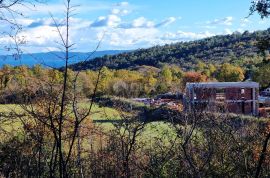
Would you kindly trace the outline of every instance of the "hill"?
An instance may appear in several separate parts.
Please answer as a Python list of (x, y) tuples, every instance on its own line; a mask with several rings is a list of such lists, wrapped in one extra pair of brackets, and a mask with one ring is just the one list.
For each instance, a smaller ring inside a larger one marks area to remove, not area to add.
[(196, 63), (201, 60), (207, 63), (211, 63), (218, 64), (226, 62), (237, 63), (243, 66), (249, 60), (253, 60), (258, 57), (258, 49), (256, 46), (258, 40), (270, 36), (270, 29), (263, 31), (258, 31), (251, 33), (247, 31), (243, 33), (234, 33), (230, 35), (224, 35), (216, 36), (200, 40), (188, 42), (181, 42), (173, 44), (168, 44), (164, 46), (157, 46), (147, 49), (139, 49), (131, 52), (127, 52), (115, 55), (106, 55), (102, 57), (99, 57), (85, 63), (78, 63), (70, 66), (75, 70), (96, 69), (103, 65), (113, 69), (127, 69), (125, 68), (133, 69), (139, 66), (145, 65), (148, 66), (159, 67), (165, 64), (175, 64), (180, 66), (187, 71), (194, 68)]
[[(41, 64), (46, 67), (46, 66), (50, 66), (56, 68), (62, 67), (64, 65), (64, 61), (59, 58), (65, 55), (63, 52), (48, 52), (46, 53), (40, 53), (26, 54), (22, 54), (19, 59), (15, 60), (13, 56), (11, 55), (5, 56), (7, 55), (0, 55), (0, 67), (7, 64), (12, 66), (16, 66), (23, 65), (33, 66), (37, 64)], [(72, 64), (77, 63), (84, 60), (88, 57), (90, 53), (73, 52), (69, 55), (73, 56), (71, 60), (70, 58), (70, 63)], [(98, 51), (95, 53), (89, 58), (90, 60), (95, 58), (104, 56), (105, 55), (115, 55), (120, 53), (127, 52), (128, 51), (120, 50), (109, 50), (107, 51)]]

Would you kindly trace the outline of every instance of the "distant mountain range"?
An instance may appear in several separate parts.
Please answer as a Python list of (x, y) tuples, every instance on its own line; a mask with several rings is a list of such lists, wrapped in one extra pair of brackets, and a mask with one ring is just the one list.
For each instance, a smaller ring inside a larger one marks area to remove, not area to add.
[[(15, 59), (15, 57), (10, 55), (0, 55), (0, 68), (4, 65), (8, 65), (15, 66), (24, 65), (33, 66), (37, 64), (40, 64), (46, 67), (51, 67), (58, 68), (63, 66), (64, 62), (62, 58), (66, 55), (62, 52), (49, 52), (47, 53), (39, 53), (27, 54), (23, 54), (18, 58), (20, 59)], [(114, 55), (125, 52), (129, 52), (126, 50), (110, 50), (106, 51), (99, 51), (95, 52), (91, 57), (90, 55), (91, 53), (71, 52), (70, 54), (71, 58), (69, 64), (72, 64), (77, 63), (83, 61), (87, 58), (90, 60), (98, 57), (102, 57), (108, 55)]]
[(78, 63), (70, 66), (75, 70), (97, 69), (101, 66), (106, 66), (112, 69), (134, 69), (140, 66), (151, 66), (160, 68), (163, 64), (175, 64), (187, 70), (193, 70), (198, 62), (201, 61), (208, 63), (219, 64), (226, 62), (235, 63), (241, 66), (248, 67), (247, 65), (253, 65), (255, 60), (259, 61), (261, 57), (258, 55), (258, 51), (257, 45), (260, 40), (270, 38), (270, 29), (267, 30), (252, 32), (253, 33), (247, 31), (243, 33), (234, 33), (230, 35), (224, 35), (216, 36), (195, 41), (183, 42), (161, 46), (156, 46), (146, 49), (139, 49), (134, 51), (121, 53), (121, 54), (99, 57), (85, 63)]

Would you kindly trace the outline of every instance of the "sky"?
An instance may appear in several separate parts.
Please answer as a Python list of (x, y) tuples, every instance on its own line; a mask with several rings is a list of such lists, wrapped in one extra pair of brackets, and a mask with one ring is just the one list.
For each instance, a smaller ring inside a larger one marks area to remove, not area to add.
[[(152, 0), (131, 0), (127, 1), (109, 0), (71, 0), (71, 4), (75, 6), (73, 14), (70, 23), (70, 41), (75, 44), (73, 51), (88, 52), (94, 50), (101, 40), (98, 50), (131, 50), (141, 48), (146, 48), (157, 45), (171, 44), (176, 42), (196, 40), (217, 35), (231, 34), (235, 32), (239, 32), (261, 30), (267, 29), (270, 23), (268, 19), (263, 20), (256, 14), (249, 17), (249, 9), (252, 0), (168, 0), (164, 1)], [(33, 5), (17, 6), (13, 9), (22, 12), (23, 16), (17, 15), (14, 19), (18, 23), (22, 25), (22, 30), (17, 33), (18, 39), (22, 39), (26, 43), (21, 44), (21, 49), (29, 53), (56, 51), (60, 50), (59, 44), (60, 40), (50, 13), (60, 26), (64, 24), (65, 0), (47, 0), (47, 2)], [(4, 52), (3, 47), (14, 42), (7, 33), (11, 31), (8, 23), (0, 22), (0, 54)], [(64, 26), (60, 29), (64, 32)]]

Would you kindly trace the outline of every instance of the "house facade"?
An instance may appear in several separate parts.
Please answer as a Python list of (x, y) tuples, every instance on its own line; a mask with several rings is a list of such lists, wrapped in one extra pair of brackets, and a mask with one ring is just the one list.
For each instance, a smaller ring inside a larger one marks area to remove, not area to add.
[(259, 88), (259, 84), (255, 82), (207, 82), (203, 83), (187, 83), (186, 87), (186, 91), (185, 108), (188, 110), (204, 110), (216, 112), (227, 112), (239, 114), (252, 115), (258, 115), (258, 109), (259, 107), (258, 102)]

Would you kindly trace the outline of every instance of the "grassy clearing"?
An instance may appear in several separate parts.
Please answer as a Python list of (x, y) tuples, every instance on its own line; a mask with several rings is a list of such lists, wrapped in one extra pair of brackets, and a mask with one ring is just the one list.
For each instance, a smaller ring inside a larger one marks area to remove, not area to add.
[[(7, 118), (2, 115), (7, 115), (11, 113), (23, 114), (23, 110), (19, 105), (7, 104), (5, 105), (0, 105), (0, 113), (1, 117), (0, 130), (0, 134), (1, 138), (5, 138), (6, 135), (14, 135), (19, 134), (22, 129), (23, 125), (21, 119), (24, 120), (28, 118)], [(93, 120), (99, 120), (116, 119), (120, 119), (120, 117), (119, 113), (115, 109), (104, 107), (100, 107), (97, 105), (93, 105), (92, 110), (90, 117)], [(80, 103), (80, 107), (85, 108), (85, 109), (89, 107), (89, 103)]]
[[(115, 120), (120, 119), (120, 113), (116, 110), (112, 108), (106, 107), (101, 107), (98, 105), (94, 104), (91, 111), (91, 115), (90, 116), (93, 121), (98, 120)], [(80, 103), (79, 106), (84, 109), (88, 109), (90, 104), (88, 103)]]
[[(152, 123), (147, 123), (142, 131), (142, 132), (138, 137), (138, 141), (142, 143), (147, 143), (148, 147), (149, 146), (152, 144), (153, 140), (162, 140), (165, 145), (175, 139), (176, 135), (176, 131), (175, 130), (170, 123), (162, 122), (150, 122)], [(95, 125), (97, 125), (102, 128), (103, 131), (105, 132), (109, 132), (114, 129), (115, 129), (114, 125), (111, 123), (99, 123)]]
[[(99, 107), (98, 105), (94, 104), (91, 111), (91, 119), (96, 120), (115, 119), (119, 119), (120, 117), (119, 112), (116, 110), (111, 108), (105, 107)], [(0, 113), (8, 114), (9, 113), (14, 112), (19, 113), (17, 114), (23, 113), (23, 109), (18, 105), (12, 104), (8, 104), (4, 105), (0, 105)], [(81, 103), (79, 104), (82, 108), (86, 109), (89, 107), (89, 103)]]
[(21, 123), (20, 118), (7, 118), (2, 115), (8, 115), (10, 113), (15, 112), (19, 114), (23, 113), (22, 112), (22, 110), (19, 105), (13, 105), (9, 104), (11, 105), (0, 105), (1, 124), (1, 138), (4, 139), (2, 134), (7, 134), (16, 132), (20, 132), (21, 128), (22, 128), (22, 124)]
[(21, 107), (19, 105), (11, 104), (1, 104), (0, 107), (0, 113), (7, 113), (15, 111), (19, 113), (23, 112), (22, 111)]
[(151, 122), (153, 123), (148, 123), (145, 127), (144, 131), (143, 131), (141, 136), (139, 137), (139, 141), (147, 143), (150, 143), (146, 145), (151, 146), (152, 143), (153, 145), (153, 140), (156, 141), (162, 141), (163, 144), (166, 145), (172, 142), (177, 137), (176, 132), (172, 125), (166, 122)]
[[(142, 133), (139, 138), (141, 141), (150, 143), (152, 139), (162, 139), (169, 140), (174, 137), (175, 137), (175, 132), (173, 128), (174, 127), (171, 127), (169, 123), (163, 122), (153, 122), (146, 124), (146, 125)], [(116, 110), (112, 108), (105, 107), (101, 107), (97, 105), (93, 105), (92, 110), (92, 112), (90, 116), (91, 120), (95, 121), (99, 120), (117, 120), (121, 119), (121, 114)], [(18, 119), (8, 120), (3, 121), (5, 122), (1, 122), (1, 127), (0, 136), (2, 136), (8, 133), (16, 134), (20, 134), (19, 133), (22, 127), (22, 124), (19, 117)], [(0, 105), (0, 113), (8, 113), (16, 111), (17, 113), (21, 113), (23, 112), (22, 108), (18, 105)], [(96, 123), (94, 124), (102, 128), (104, 132), (108, 132), (114, 129), (114, 125), (112, 123), (108, 122), (106, 123)], [(85, 109), (89, 107), (89, 103), (80, 103), (80, 107)]]

